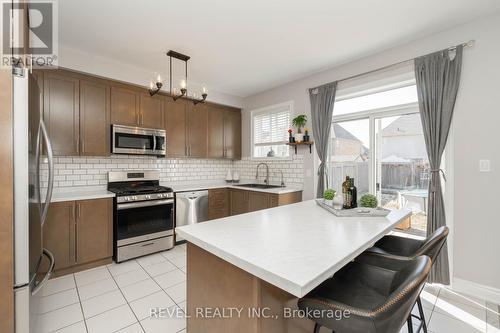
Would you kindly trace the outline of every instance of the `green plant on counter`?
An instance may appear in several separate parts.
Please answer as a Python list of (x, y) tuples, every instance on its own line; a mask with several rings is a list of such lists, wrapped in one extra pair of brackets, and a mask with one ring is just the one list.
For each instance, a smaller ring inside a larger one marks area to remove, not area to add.
[(302, 114), (303, 115), (299, 115), (292, 120), (292, 125), (298, 128), (297, 134), (298, 133), (302, 133), (302, 131), (301, 129), (306, 125), (307, 121), (307, 116)]
[(366, 194), (361, 197), (359, 202), (361, 207), (376, 208), (377, 208), (378, 204), (378, 202), (377, 197), (371, 194)]
[(335, 196), (336, 192), (336, 191), (332, 189), (328, 189), (324, 191), (324, 196), (322, 197), (326, 200), (333, 200)]

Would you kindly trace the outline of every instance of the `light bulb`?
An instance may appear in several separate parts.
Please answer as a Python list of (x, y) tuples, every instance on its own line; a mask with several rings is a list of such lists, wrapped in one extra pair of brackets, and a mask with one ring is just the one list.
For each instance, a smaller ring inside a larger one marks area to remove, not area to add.
[(160, 73), (159, 75), (158, 73), (156, 82), (162, 82), (161, 77)]
[(202, 88), (203, 94), (206, 94), (207, 92), (207, 88), (205, 87)]
[(154, 83), (152, 82), (150, 82), (150, 90), (154, 90)]
[(184, 89), (186, 88), (186, 81), (185, 80), (181, 80), (180, 85), (181, 88)]

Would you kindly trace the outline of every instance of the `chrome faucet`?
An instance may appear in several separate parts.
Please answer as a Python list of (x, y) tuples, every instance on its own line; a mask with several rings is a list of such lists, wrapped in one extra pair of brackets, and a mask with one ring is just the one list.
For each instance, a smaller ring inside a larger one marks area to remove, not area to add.
[(268, 186), (269, 184), (269, 167), (266, 163), (262, 162), (257, 165), (256, 172), (256, 179), (258, 182), (259, 174), (259, 168), (262, 164), (263, 165), (266, 167), (266, 177), (265, 182)]

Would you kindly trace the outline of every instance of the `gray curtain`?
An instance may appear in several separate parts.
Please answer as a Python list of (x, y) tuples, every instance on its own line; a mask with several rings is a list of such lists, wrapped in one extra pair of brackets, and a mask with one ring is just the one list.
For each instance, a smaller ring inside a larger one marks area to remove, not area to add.
[[(449, 132), (460, 79), (463, 47), (458, 45), (455, 50), (445, 50), (421, 57), (415, 59), (415, 72), (420, 112), (424, 135), (431, 171), (431, 175), (429, 185), (427, 235), (431, 234), (438, 228), (446, 224), (444, 204), (440, 175), (445, 173), (440, 168), (441, 160), (446, 144)], [(450, 283), (449, 265), (447, 248), (445, 244), (429, 276), (429, 282), (446, 284)]]
[(311, 106), (312, 126), (316, 149), (320, 162), (318, 173), (317, 198), (321, 198), (325, 189), (325, 164), (328, 153), (328, 145), (330, 137), (330, 133), (333, 109), (334, 105), (337, 86), (337, 82), (333, 82), (319, 87), (309, 89), (310, 100)]

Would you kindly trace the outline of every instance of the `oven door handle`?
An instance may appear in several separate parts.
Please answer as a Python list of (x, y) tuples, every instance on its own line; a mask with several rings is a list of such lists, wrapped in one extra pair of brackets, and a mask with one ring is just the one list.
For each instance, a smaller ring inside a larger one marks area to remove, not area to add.
[(135, 208), (146, 207), (162, 205), (168, 204), (172, 204), (174, 203), (174, 199), (165, 199), (163, 200), (156, 200), (146, 201), (127, 203), (123, 203), (117, 204), (117, 210), (121, 210)]

